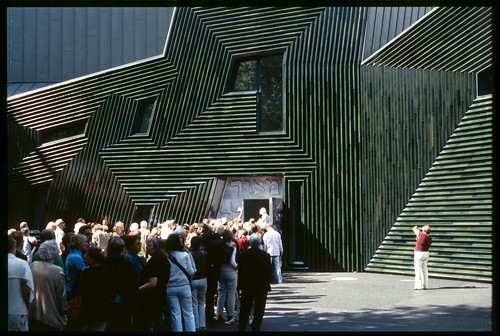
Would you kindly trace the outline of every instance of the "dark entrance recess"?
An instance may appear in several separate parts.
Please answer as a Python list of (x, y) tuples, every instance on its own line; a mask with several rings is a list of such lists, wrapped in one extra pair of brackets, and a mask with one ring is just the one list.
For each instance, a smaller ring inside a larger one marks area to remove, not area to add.
[(302, 260), (304, 260), (304, 239), (305, 234), (302, 222), (302, 183), (298, 182), (292, 182), (290, 185), (290, 192), (289, 225), (289, 233), (287, 241), (289, 245), (288, 252), (288, 259), (287, 268), (291, 270), (300, 271), (309, 270)]
[(151, 225), (150, 220), (150, 216), (152, 208), (152, 206), (136, 206), (133, 217), (133, 222), (140, 223), (140, 221), (145, 220), (148, 222), (148, 229), (152, 229), (149, 226)]
[(248, 221), (250, 218), (254, 218), (256, 221), (262, 216), (258, 213), (263, 206), (265, 208), (269, 215), (269, 200), (267, 199), (245, 199), (244, 202), (244, 208), (243, 212), (244, 221)]
[(494, 75), (493, 66), (490, 66), (485, 69), (480, 71), (477, 75), (477, 92), (478, 96), (490, 94), (492, 94), (494, 85)]

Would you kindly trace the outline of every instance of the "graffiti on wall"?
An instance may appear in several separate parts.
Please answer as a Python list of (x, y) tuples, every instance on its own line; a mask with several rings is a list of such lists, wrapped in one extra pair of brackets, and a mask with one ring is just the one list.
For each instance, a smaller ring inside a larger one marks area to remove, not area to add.
[(272, 197), (278, 198), (282, 198), (282, 176), (256, 176), (254, 177), (242, 177), (228, 178), (219, 210), (218, 217), (226, 217), (228, 220), (232, 220), (241, 215), (243, 203), (243, 199), (268, 199)]

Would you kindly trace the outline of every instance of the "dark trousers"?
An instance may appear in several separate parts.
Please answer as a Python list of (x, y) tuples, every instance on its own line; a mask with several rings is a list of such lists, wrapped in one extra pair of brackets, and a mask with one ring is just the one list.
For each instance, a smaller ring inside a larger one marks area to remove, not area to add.
[(62, 331), (58, 329), (48, 325), (40, 321), (36, 320), (29, 320), (29, 331), (46, 332), (60, 332)]
[(131, 321), (132, 316), (130, 307), (124, 303), (110, 303), (110, 309), (108, 317), (108, 323), (107, 321), (106, 331), (128, 331), (132, 330), (132, 326)]
[(205, 314), (207, 326), (214, 322), (214, 315), (215, 297), (217, 293), (217, 282), (219, 278), (219, 270), (216, 268), (210, 268), (207, 274), (207, 286), (205, 306)]
[(241, 290), (241, 299), (240, 303), (241, 305), (239, 321), (238, 327), (239, 331), (245, 331), (248, 323), (249, 316), (251, 309), (252, 305), (254, 305), (254, 318), (251, 327), (251, 331), (260, 331), (262, 321), (264, 314), (267, 297), (268, 292), (264, 290)]

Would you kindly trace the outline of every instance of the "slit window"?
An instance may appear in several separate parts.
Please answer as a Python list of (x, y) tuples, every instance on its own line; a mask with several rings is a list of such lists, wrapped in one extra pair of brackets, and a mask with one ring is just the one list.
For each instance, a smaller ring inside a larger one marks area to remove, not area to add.
[(87, 119), (82, 120), (66, 124), (58, 126), (45, 130), (41, 131), (41, 141), (44, 143), (54, 141), (61, 139), (78, 135), (83, 134), (87, 123)]
[(151, 123), (153, 117), (153, 113), (156, 100), (154, 99), (149, 99), (144, 101), (140, 102), (135, 119), (134, 125), (134, 129), (133, 134), (144, 134), (148, 133)]

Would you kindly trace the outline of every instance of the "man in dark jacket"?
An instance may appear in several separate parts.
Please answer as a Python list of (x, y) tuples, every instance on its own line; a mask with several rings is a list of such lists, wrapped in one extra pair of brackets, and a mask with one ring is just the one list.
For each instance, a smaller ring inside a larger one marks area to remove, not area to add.
[(201, 230), (202, 231), (201, 238), (201, 242), (207, 254), (206, 259), (207, 282), (206, 301), (205, 309), (206, 323), (207, 325), (212, 327), (216, 325), (216, 321), (214, 317), (215, 294), (217, 293), (217, 282), (219, 279), (220, 271), (220, 267), (223, 255), (223, 251), (225, 244), (221, 237), (212, 231), (212, 230), (207, 224), (203, 224)]
[(262, 240), (260, 234), (252, 234), (249, 239), (250, 243), (250, 248), (240, 254), (238, 260), (238, 270), (239, 284), (241, 291), (241, 306), (239, 323), (238, 325), (239, 331), (245, 331), (247, 325), (252, 304), (254, 304), (254, 318), (251, 327), (252, 331), (260, 331), (260, 327), (262, 322), (268, 293), (271, 289), (270, 285), (272, 278), (272, 267), (270, 261), (270, 255), (259, 248)]

